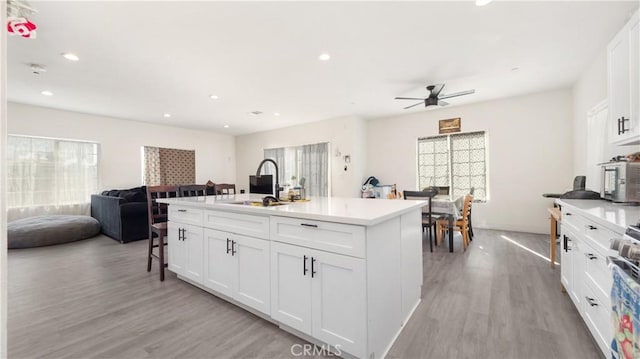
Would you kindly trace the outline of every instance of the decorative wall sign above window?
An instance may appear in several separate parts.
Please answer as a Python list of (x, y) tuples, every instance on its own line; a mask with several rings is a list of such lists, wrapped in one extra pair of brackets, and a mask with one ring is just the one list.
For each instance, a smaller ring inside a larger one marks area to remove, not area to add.
[(461, 132), (461, 118), (454, 118), (452, 119), (440, 120), (439, 123), (439, 134), (443, 134)]

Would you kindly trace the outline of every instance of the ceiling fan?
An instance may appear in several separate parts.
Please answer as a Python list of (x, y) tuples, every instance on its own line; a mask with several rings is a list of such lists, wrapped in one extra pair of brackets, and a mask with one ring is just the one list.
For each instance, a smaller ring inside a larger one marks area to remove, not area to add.
[(429, 96), (426, 98), (417, 98), (399, 97), (395, 97), (395, 99), (400, 100), (417, 100), (422, 101), (417, 103), (404, 108), (404, 109), (408, 109), (419, 105), (424, 103), (425, 107), (438, 105), (441, 106), (445, 106), (449, 103), (440, 100), (449, 98), (461, 96), (475, 93), (475, 89), (449, 94), (439, 95), (445, 85), (443, 84), (437, 84), (435, 85), (430, 85), (425, 88), (429, 91)]

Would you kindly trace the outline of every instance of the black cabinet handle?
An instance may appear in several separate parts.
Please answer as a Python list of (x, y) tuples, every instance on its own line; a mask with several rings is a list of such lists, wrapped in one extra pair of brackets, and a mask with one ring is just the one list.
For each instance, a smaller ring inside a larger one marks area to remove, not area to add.
[(186, 229), (184, 228), (182, 228), (182, 240), (185, 241), (187, 239), (185, 233), (186, 235)]
[(568, 212), (564, 213), (568, 216), (572, 216), (572, 213)]
[(311, 277), (314, 278), (315, 273), (316, 275), (315, 267), (315, 263), (316, 259), (315, 258), (311, 257)]
[(620, 119), (621, 127), (621, 134), (625, 134), (623, 133), (630, 131), (630, 129), (626, 129), (625, 127), (625, 123), (626, 121), (630, 121), (630, 119), (626, 118), (624, 116)]
[(181, 228), (178, 228), (178, 232), (179, 236), (178, 235), (178, 240), (180, 240), (184, 241), (185, 237), (184, 238), (184, 233), (185, 229)]
[(230, 250), (229, 243), (230, 245), (230, 240), (228, 237), (226, 240), (226, 254), (229, 254)]
[(233, 257), (237, 252), (235, 248), (236, 241), (233, 241), (232, 239), (231, 244), (231, 253)]
[(178, 209), (178, 212), (187, 212), (187, 210), (185, 209)]
[(598, 257), (591, 253), (585, 253), (585, 255), (588, 259), (592, 260), (596, 260)]
[(307, 260), (308, 258), (305, 254), (303, 257), (303, 276), (307, 276), (306, 275), (308, 271), (307, 266)]
[(595, 230), (598, 228), (596, 227), (591, 225), (587, 225), (587, 228), (590, 230)]
[(585, 296), (585, 298), (590, 306), (595, 307), (593, 306), (598, 306), (598, 304), (594, 298), (591, 298), (587, 296)]
[(565, 252), (567, 252), (572, 249), (568, 247), (568, 243), (571, 239), (565, 235), (563, 235), (564, 245)]
[(622, 132), (621, 131), (621, 119), (619, 118), (617, 120), (618, 130), (618, 134), (619, 136)]
[(318, 228), (318, 225), (312, 224), (302, 223), (299, 225), (307, 227)]

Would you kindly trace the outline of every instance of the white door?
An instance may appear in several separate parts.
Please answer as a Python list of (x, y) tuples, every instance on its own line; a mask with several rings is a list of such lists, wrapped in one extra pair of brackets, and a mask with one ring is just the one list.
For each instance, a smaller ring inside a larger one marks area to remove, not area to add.
[(203, 235), (203, 227), (182, 224), (184, 225), (179, 226), (183, 228), (182, 239), (184, 247), (185, 259), (184, 272), (184, 276), (199, 284), (203, 284), (203, 262), (204, 258)]
[(179, 275), (183, 275), (185, 266), (185, 247), (182, 240), (182, 234), (181, 232), (182, 224), (173, 221), (169, 221), (168, 224), (167, 247), (168, 245), (167, 255), (168, 269)]
[(634, 16), (634, 21), (630, 24), (628, 33), (629, 35), (629, 51), (630, 57), (629, 61), (630, 65), (629, 69), (630, 111), (629, 116), (630, 120), (626, 123), (625, 127), (629, 129), (628, 133), (629, 137), (636, 136), (640, 136), (640, 20), (638, 16)]
[(268, 240), (260, 239), (239, 235), (233, 235), (234, 256), (236, 263), (236, 269), (237, 273), (234, 288), (233, 298), (242, 303), (266, 314), (270, 314), (270, 248)]
[(586, 257), (584, 256), (584, 252), (582, 240), (578, 236), (572, 238), (571, 263), (572, 268), (571, 271), (572, 275), (571, 282), (570, 296), (582, 316), (584, 312), (583, 304), (585, 289), (584, 290), (585, 282), (585, 263)]
[(283, 324), (306, 334), (311, 334), (311, 292), (310, 249), (276, 242), (271, 242), (271, 314), (272, 318)]
[(204, 269), (204, 280), (203, 284), (207, 287), (229, 297), (233, 297), (233, 285), (237, 271), (235, 267), (235, 258), (232, 254), (232, 235), (231, 233), (204, 228), (204, 256), (205, 260)]
[(612, 155), (614, 145), (610, 144), (609, 135), (607, 129), (609, 125), (608, 108), (607, 101), (602, 101), (588, 112), (587, 117), (587, 137), (586, 172), (586, 188), (600, 193), (602, 178), (602, 169), (599, 164), (606, 162)]
[(562, 227), (561, 246), (561, 281), (567, 293), (571, 293), (571, 289), (572, 267), (572, 247), (573, 237), (572, 233), (564, 228), (566, 225)]
[[(613, 142), (623, 139), (627, 136), (628, 132), (624, 133), (620, 131), (622, 125), (619, 120), (623, 117), (628, 119), (630, 115), (630, 83), (629, 78), (630, 74), (629, 61), (630, 60), (629, 37), (628, 29), (624, 28), (612, 41), (608, 47), (608, 70), (609, 86), (610, 138)], [(628, 122), (624, 126), (628, 126)]]
[(366, 345), (366, 283), (364, 259), (314, 250), (312, 254), (312, 261), (311, 265), (312, 273), (312, 336), (318, 339), (358, 357), (365, 357)]

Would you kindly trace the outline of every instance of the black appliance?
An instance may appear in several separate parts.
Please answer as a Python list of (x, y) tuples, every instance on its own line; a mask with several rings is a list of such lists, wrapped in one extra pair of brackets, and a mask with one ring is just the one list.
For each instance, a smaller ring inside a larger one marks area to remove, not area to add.
[(250, 175), (250, 193), (264, 194), (268, 194), (273, 195), (273, 187), (274, 189), (273, 180), (273, 175), (262, 175), (258, 177), (254, 175)]
[(586, 176), (576, 176), (574, 179), (573, 190), (566, 192), (562, 194), (554, 193), (547, 193), (543, 194), (543, 197), (548, 198), (573, 199), (600, 199), (600, 193), (585, 189), (586, 181)]

